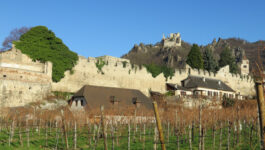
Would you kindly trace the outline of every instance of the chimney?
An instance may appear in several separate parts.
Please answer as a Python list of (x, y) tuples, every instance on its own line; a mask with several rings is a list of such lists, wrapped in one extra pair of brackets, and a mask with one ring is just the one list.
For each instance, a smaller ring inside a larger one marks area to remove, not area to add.
[(218, 81), (218, 84), (221, 85), (221, 81)]
[(202, 78), (203, 82), (205, 82), (205, 77)]

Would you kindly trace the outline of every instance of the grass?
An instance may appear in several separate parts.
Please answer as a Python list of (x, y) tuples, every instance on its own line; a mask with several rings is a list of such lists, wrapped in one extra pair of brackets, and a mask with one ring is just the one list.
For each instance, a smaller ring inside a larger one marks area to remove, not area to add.
[[(27, 147), (27, 133), (25, 128), (22, 128), (23, 147), (21, 146), (19, 138), (19, 130), (17, 127), (15, 130), (13, 140), (9, 146), (9, 129), (5, 127), (0, 132), (0, 149), (11, 150), (15, 149), (24, 150), (47, 149), (54, 149), (56, 146), (56, 128), (48, 128), (47, 146), (46, 143), (46, 131), (43, 127), (40, 132), (34, 128), (30, 128), (30, 145), (31, 146)], [(145, 149), (153, 149), (154, 145), (154, 124), (146, 124), (146, 130), (145, 141), (143, 141), (143, 126), (138, 126), (138, 131), (136, 132), (135, 141), (134, 138), (134, 134), (133, 123), (131, 126), (130, 147), (132, 150), (139, 149), (143, 149), (144, 144)], [(256, 130), (253, 130), (252, 146), (250, 148), (250, 142), (249, 137), (250, 133), (250, 129), (248, 125), (243, 124), (241, 134), (241, 139), (240, 143), (234, 145), (236, 134), (231, 127), (230, 144), (230, 149), (240, 150), (249, 149), (259, 149), (259, 145)], [(94, 126), (90, 129), (86, 126), (87, 127), (79, 127), (77, 132), (77, 149), (93, 149), (95, 144), (93, 140)], [(116, 150), (122, 150), (127, 149), (128, 143), (128, 130), (127, 125), (119, 125), (115, 133), (114, 142), (115, 143), (114, 148)], [(173, 128), (170, 129), (169, 140), (168, 142), (167, 127), (168, 126), (164, 125), (164, 134), (166, 146), (167, 150), (177, 150), (177, 138)], [(183, 130), (183, 135), (178, 139), (180, 140), (179, 145), (180, 149), (189, 149), (188, 133), (188, 129), (186, 127), (186, 134)], [(205, 140), (205, 150), (213, 149), (213, 143), (212, 130), (208, 129), (206, 133)], [(68, 132), (68, 136), (69, 148), (73, 150), (74, 144), (74, 128), (69, 128)], [(57, 147), (59, 149), (66, 149), (63, 135), (59, 127), (58, 129), (59, 135)], [(222, 150), (227, 148), (228, 127), (222, 129), (223, 136), (222, 137)], [(194, 139), (192, 143), (193, 149), (198, 149), (199, 141), (198, 128), (195, 128), (194, 133)], [(108, 136), (107, 140), (108, 146), (108, 150), (112, 148), (111, 128), (109, 125), (107, 129)], [(96, 149), (104, 149), (104, 139), (102, 138), (102, 134), (100, 134)], [(217, 130), (215, 136), (215, 149), (219, 148), (219, 130)], [(159, 142), (157, 140), (157, 150), (161, 149)], [(117, 144), (117, 140), (116, 135), (119, 135), (119, 144)]]

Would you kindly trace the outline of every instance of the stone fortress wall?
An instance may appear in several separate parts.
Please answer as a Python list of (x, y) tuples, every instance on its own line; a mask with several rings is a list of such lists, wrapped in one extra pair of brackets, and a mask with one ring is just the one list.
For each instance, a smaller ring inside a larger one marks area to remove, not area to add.
[[(129, 60), (125, 59), (108, 56), (98, 57), (96, 58), (90, 57), (87, 59), (79, 55), (79, 60), (77, 64), (73, 69), (75, 73), (71, 75), (69, 71), (65, 72), (65, 76), (60, 82), (56, 83), (52, 83), (52, 90), (54, 91), (75, 92), (80, 89), (85, 84), (92, 85), (114, 87), (126, 88), (133, 89), (137, 89), (143, 92), (144, 94), (149, 95), (149, 90), (165, 93), (166, 91), (165, 83), (175, 83), (180, 84), (181, 80), (182, 80), (188, 77), (188, 75), (193, 75), (212, 78), (221, 80), (227, 84), (232, 88), (238, 93), (242, 95), (255, 95), (254, 87), (254, 83), (252, 79), (248, 76), (242, 76), (230, 74), (228, 66), (220, 69), (216, 74), (201, 70), (195, 70), (188, 67), (180, 70), (178, 68), (175, 72), (175, 75), (170, 79), (166, 79), (163, 74), (161, 74), (154, 78), (146, 69), (145, 67), (141, 67), (137, 65), (132, 65)], [(105, 64), (100, 71), (96, 66), (96, 63), (99, 61), (104, 61)]]
[(27, 55), (23, 54), (13, 46), (11, 50), (3, 52), (0, 52), (0, 106), (21, 106), (31, 102), (41, 100), (47, 96), (51, 92), (52, 72), (52, 63), (50, 62), (45, 63), (41, 63), (37, 61), (35, 62), (30, 59)]
[[(71, 92), (75, 92), (85, 85), (90, 85), (136, 89), (141, 91), (148, 96), (149, 94), (149, 90), (155, 91), (163, 93), (166, 92), (166, 83), (175, 83), (180, 84), (181, 80), (185, 79), (189, 75), (193, 75), (219, 79), (226, 83), (238, 93), (245, 95), (254, 95), (254, 83), (250, 77), (246, 76), (233, 75), (229, 73), (229, 66), (221, 68), (217, 74), (209, 73), (202, 70), (194, 70), (188, 67), (184, 69), (176, 69), (174, 77), (167, 79), (161, 74), (154, 78), (146, 69), (145, 67), (131, 64), (129, 60), (110, 56), (104, 56), (95, 58), (93, 57), (85, 58), (80, 56), (77, 64), (73, 69), (74, 73), (72, 75), (69, 70), (65, 72), (65, 76), (59, 83), (52, 82), (52, 62), (42, 63), (33, 61), (26, 55), (21, 53), (21, 51), (13, 47), (10, 51), (0, 52), (0, 106), (22, 106), (28, 103), (44, 99), (51, 91)], [(99, 62), (103, 62), (106, 64), (100, 69), (95, 65)]]

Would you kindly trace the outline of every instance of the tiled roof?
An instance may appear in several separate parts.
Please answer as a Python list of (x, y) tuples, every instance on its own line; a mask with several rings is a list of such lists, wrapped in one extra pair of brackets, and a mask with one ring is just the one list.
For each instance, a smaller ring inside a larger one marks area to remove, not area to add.
[(213, 79), (209, 78), (194, 76), (189, 76), (188, 78), (182, 81), (185, 88), (196, 88), (198, 87), (212, 89), (226, 91), (234, 92), (235, 91), (223, 82), (220, 80)]
[(176, 90), (191, 91), (189, 89), (184, 87), (177, 84), (167, 83), (168, 86)]
[(119, 102), (119, 106), (123, 107), (124, 106), (134, 106), (133, 102), (133, 98), (137, 97), (137, 100), (142, 102), (142, 105), (149, 109), (152, 109), (152, 101), (141, 92), (139, 90), (129, 89), (119, 88), (109, 87), (97, 86), (85, 85), (76, 93), (75, 93), (73, 97), (81, 97), (83, 96), (85, 98), (88, 105), (88, 106), (93, 108), (96, 107), (100, 107), (100, 105), (103, 105), (107, 108), (112, 106), (110, 98), (111, 96), (115, 96), (115, 97)]

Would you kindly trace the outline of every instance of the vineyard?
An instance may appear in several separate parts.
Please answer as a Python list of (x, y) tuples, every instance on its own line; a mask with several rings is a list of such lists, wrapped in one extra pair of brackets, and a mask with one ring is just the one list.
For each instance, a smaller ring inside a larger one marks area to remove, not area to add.
[[(161, 149), (161, 143), (159, 139), (159, 134), (153, 112), (144, 112), (140, 109), (121, 114), (114, 114), (118, 112), (105, 110), (100, 113), (96, 112), (91, 113), (81, 112), (72, 114), (65, 107), (57, 111), (20, 108), (1, 111), (2, 114), (9, 114), (1, 117), (0, 128), (0, 149), (105, 149), (103, 148), (120, 150), (129, 149)], [(163, 129), (164, 139), (164, 143), (167, 149), (198, 149), (202, 150), (211, 149), (260, 149), (260, 132), (256, 101), (250, 100), (236, 103), (233, 107), (219, 109), (214, 107), (202, 107), (190, 109), (186, 109), (179, 107), (171, 110), (159, 109), (159, 113)]]

